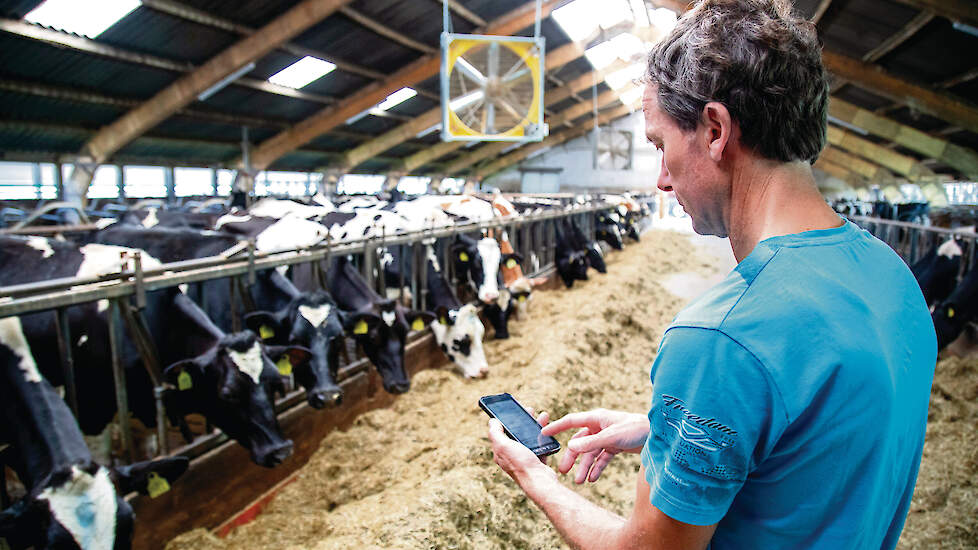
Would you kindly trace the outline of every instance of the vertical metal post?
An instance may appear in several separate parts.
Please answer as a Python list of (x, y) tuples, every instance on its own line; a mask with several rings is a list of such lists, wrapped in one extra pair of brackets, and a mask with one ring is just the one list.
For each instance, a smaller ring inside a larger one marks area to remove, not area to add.
[(167, 439), (166, 418), (165, 409), (163, 399), (166, 389), (162, 386), (154, 386), (154, 396), (156, 412), (156, 427), (158, 443), (158, 455), (165, 455), (169, 454), (169, 443)]
[(55, 310), (56, 322), (56, 333), (59, 349), (61, 355), (65, 392), (65, 400), (76, 418), (78, 417), (78, 411), (77, 392), (74, 371), (74, 365), (71, 342), (71, 335), (69, 327), (69, 320), (65, 308), (59, 308)]
[(116, 165), (117, 173), (116, 183), (117, 187), (118, 199), (126, 199), (125, 184), (125, 173), (124, 166), (120, 164), (121, 165)]
[[(381, 296), (386, 298), (386, 278), (383, 263), (378, 256), (377, 266), (378, 278), (376, 285)], [(381, 226), (381, 235), (380, 246), (385, 252), (389, 254), (389, 252), (386, 247), (386, 226)]]
[(419, 270), (417, 268), (419, 255), (418, 250), (420, 243), (416, 241), (411, 244), (412, 255), (414, 259), (413, 264), (414, 269), (412, 269), (411, 280), (412, 304), (412, 309), (420, 309), (419, 299), (420, 293), (417, 274)]
[(128, 400), (125, 369), (122, 360), (121, 340), (119, 330), (120, 326), (120, 307), (116, 299), (111, 299), (108, 324), (110, 350), (117, 405), (117, 414), (122, 442), (128, 463), (132, 463), (134, 456), (133, 442), (129, 417)]
[(398, 271), (398, 287), (399, 301), (403, 306), (404, 302), (404, 286), (405, 270), (407, 266), (405, 252), (405, 246), (401, 243), (398, 247), (399, 256), (400, 263)]
[(31, 163), (32, 183), (35, 189), (36, 199), (40, 200), (43, 198), (42, 191), (42, 180), (40, 167), (39, 163)]
[(166, 190), (166, 200), (167, 204), (174, 204), (176, 199), (175, 190), (175, 181), (174, 166), (166, 166), (164, 169), (164, 182)]
[(213, 168), (212, 166), (211, 171), (211, 190), (210, 195), (216, 197), (218, 193), (217, 192), (219, 180), (218, 175), (218, 168)]
[(54, 183), (56, 187), (57, 199), (61, 201), (65, 200), (65, 192), (63, 182), (63, 165), (59, 162), (55, 162), (54, 167)]
[(374, 265), (375, 247), (372, 241), (372, 238), (368, 238), (364, 241), (363, 250), (363, 255), (362, 274), (369, 288), (375, 289)]

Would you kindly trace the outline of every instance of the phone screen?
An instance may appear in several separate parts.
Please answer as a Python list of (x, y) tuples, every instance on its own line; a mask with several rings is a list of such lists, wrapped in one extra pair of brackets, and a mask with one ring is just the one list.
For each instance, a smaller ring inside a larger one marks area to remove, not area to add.
[(499, 419), (509, 434), (518, 441), (538, 454), (550, 454), (559, 450), (559, 443), (552, 437), (541, 434), (541, 425), (507, 393), (499, 395), (483, 397), (480, 401), (491, 415)]

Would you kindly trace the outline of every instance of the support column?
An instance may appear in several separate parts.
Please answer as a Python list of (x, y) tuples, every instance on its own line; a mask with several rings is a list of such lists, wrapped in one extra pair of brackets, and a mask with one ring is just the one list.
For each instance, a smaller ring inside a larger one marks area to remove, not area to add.
[(125, 190), (125, 186), (124, 165), (117, 165), (117, 183), (118, 197), (123, 200), (126, 196)]
[(88, 188), (92, 182), (95, 172), (99, 165), (90, 157), (81, 157), (76, 159), (68, 181), (63, 185), (64, 189), (64, 201), (75, 204), (83, 208), (86, 204), (86, 196)]
[(210, 168), (211, 172), (211, 191), (210, 195), (214, 197), (218, 196), (218, 186), (219, 182), (218, 173), (219, 169), (215, 167)]
[(63, 181), (63, 163), (56, 161), (54, 164), (54, 183), (56, 188), (57, 200), (61, 201), (65, 201), (65, 191)]
[(164, 169), (164, 180), (166, 191), (166, 202), (169, 204), (174, 204), (176, 199), (175, 188), (175, 181), (174, 166), (166, 166)]

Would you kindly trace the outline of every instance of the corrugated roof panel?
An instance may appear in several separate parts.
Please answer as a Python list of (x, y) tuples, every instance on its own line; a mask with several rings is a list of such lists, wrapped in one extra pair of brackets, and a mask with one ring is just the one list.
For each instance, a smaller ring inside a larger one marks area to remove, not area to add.
[[(209, 140), (228, 142), (240, 142), (242, 135), (242, 130), (241, 126), (203, 121), (177, 116), (168, 119), (152, 129), (152, 133), (192, 139)], [(254, 144), (263, 141), (276, 133), (277, 129), (249, 127), (249, 138)]]
[(531, 3), (523, 0), (468, 0), (461, 3), (466, 7), (480, 16), (485, 20), (489, 22), (523, 5), (531, 5)]
[(0, 151), (32, 152), (45, 153), (76, 153), (84, 144), (89, 134), (81, 130), (50, 128), (43, 129), (35, 127), (18, 127), (0, 123)]
[(251, 27), (258, 28), (268, 23), (298, 3), (298, 0), (181, 0), (181, 2), (198, 9)]
[(917, 14), (918, 10), (887, 0), (852, 0), (839, 6), (830, 6), (819, 25), (821, 37), (827, 49), (858, 59), (900, 30)]
[(71, 50), (58, 48), (42, 43), (16, 37), (0, 32), (0, 76), (88, 89), (96, 89), (103, 93), (127, 97), (148, 98), (175, 80), (178, 75), (172, 72), (108, 59)]
[[(350, 4), (351, 8), (377, 22), (414, 40), (434, 48), (440, 48), (440, 36), (443, 24), (441, 2), (409, 0), (360, 0)], [(464, 20), (453, 21), (454, 31), (459, 33), (470, 32), (474, 26)]]
[(228, 86), (206, 100), (208, 106), (225, 113), (286, 119), (294, 122), (304, 119), (327, 105), (326, 104), (273, 94), (239, 86)]
[[(881, 65), (894, 75), (913, 81), (932, 84), (963, 73), (978, 66), (974, 56), (978, 49), (978, 37), (962, 31), (955, 30), (947, 19), (937, 17), (916, 34), (880, 61)], [(961, 52), (957, 55), (949, 55), (949, 52)]]
[(913, 111), (906, 107), (904, 107), (889, 113), (885, 116), (897, 122), (916, 128), (925, 132), (932, 132), (943, 128), (949, 125), (950, 123), (925, 114)]
[(334, 134), (324, 134), (313, 140), (308, 146), (312, 148), (325, 150), (342, 152), (355, 147), (363, 142)]
[(8, 92), (0, 92), (0, 119), (57, 123), (67, 125), (77, 125), (94, 128), (109, 124), (125, 112), (124, 108), (109, 105), (91, 104), (87, 103), (83, 104), (45, 97)]
[(294, 42), (309, 48), (321, 51), (380, 72), (392, 73), (421, 56), (420, 52), (408, 48), (379, 35), (340, 14), (337, 14), (314, 26), (295, 39)]
[(978, 77), (969, 81), (950, 88), (948, 91), (954, 94), (967, 99), (974, 103), (978, 103)]
[(187, 61), (198, 65), (202, 64), (239, 40), (241, 36), (209, 26), (202, 25), (141, 6), (115, 24), (100, 35), (97, 41), (128, 50), (157, 56), (179, 61)]
[(143, 138), (135, 141), (120, 150), (116, 155), (120, 157), (138, 157), (174, 159), (177, 163), (184, 162), (188, 164), (226, 162), (238, 157), (239, 151), (233, 144), (227, 144), (195, 142), (172, 142), (150, 138)]
[(353, 124), (344, 127), (353, 131), (367, 134), (375, 136), (388, 131), (402, 124), (400, 120), (369, 115), (357, 121)]
[(0, 7), (0, 12), (3, 16), (15, 19), (20, 19), (22, 18), (40, 4), (44, 0), (8, 0), (4, 6)]

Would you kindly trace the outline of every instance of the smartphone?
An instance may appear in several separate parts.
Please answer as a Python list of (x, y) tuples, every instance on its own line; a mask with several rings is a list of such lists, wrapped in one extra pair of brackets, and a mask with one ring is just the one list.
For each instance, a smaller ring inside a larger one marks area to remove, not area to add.
[(543, 435), (539, 424), (508, 392), (496, 395), (483, 396), (479, 400), (479, 406), (490, 416), (498, 419), (509, 437), (521, 443), (532, 451), (538, 456), (544, 456), (554, 454), (560, 450), (560, 444), (552, 437)]

